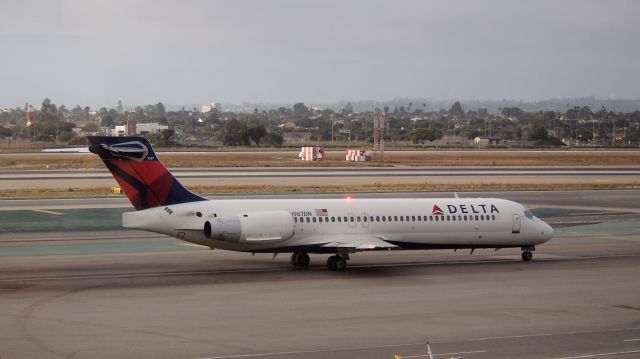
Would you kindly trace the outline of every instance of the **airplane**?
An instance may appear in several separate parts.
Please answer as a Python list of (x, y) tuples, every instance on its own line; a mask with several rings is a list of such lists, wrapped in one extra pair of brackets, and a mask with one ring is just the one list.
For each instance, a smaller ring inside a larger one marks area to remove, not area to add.
[(536, 217), (523, 205), (509, 200), (494, 198), (407, 198), (362, 199), (349, 197), (332, 199), (221, 199), (209, 200), (186, 189), (167, 169), (160, 161), (148, 140), (143, 137), (118, 137), (88, 136), (90, 152), (98, 155), (124, 191), (136, 211), (123, 213), (122, 227), (164, 234), (181, 240), (215, 249), (252, 253), (291, 253), (291, 264), (296, 267), (308, 267), (310, 262), (310, 254), (328, 254), (327, 267), (332, 270), (344, 270), (351, 255), (357, 252), (373, 250), (420, 249), (470, 249), (472, 254), (478, 248), (521, 248), (523, 261), (531, 261), (536, 246), (551, 239), (554, 231), (548, 224)]

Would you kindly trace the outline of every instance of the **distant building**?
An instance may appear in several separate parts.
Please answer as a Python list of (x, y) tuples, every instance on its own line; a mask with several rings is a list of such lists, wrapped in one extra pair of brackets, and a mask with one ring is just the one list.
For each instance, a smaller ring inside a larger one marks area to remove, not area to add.
[(164, 130), (168, 130), (166, 129), (170, 128), (166, 125), (161, 125), (158, 123), (144, 123), (140, 124), (136, 124), (136, 134), (142, 135), (149, 134), (156, 134), (160, 133)]
[(220, 112), (221, 110), (221, 104), (216, 102), (211, 102), (210, 104), (204, 105), (201, 108), (201, 112), (203, 113), (207, 113), (214, 110), (214, 109)]
[(133, 116), (130, 115), (127, 121), (127, 135), (130, 136), (137, 134), (137, 127), (136, 120), (131, 117)]
[[(129, 123), (126, 125), (120, 125), (116, 126), (112, 129), (109, 128), (105, 129), (105, 135), (110, 136), (121, 137), (129, 135), (137, 135), (156, 134), (160, 133), (164, 130), (168, 129), (168, 126), (157, 123), (148, 123), (136, 124), (133, 121), (133, 125), (131, 128)], [(129, 132), (130, 130), (134, 130), (134, 132)]]

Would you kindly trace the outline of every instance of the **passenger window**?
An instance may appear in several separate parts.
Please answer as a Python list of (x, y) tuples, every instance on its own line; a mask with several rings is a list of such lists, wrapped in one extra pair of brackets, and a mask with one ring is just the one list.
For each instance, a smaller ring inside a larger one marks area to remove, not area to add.
[(356, 217), (358, 223), (359, 222), (361, 221), (361, 217), (359, 216)]
[(337, 221), (340, 222), (342, 222), (342, 217), (337, 217)]
[(435, 216), (435, 221), (439, 221), (439, 216)]
[(374, 221), (374, 217), (372, 216), (370, 216), (369, 220), (370, 218), (370, 222), (373, 222)]
[(315, 224), (317, 220), (316, 221), (316, 217), (313, 217), (312, 220)]
[(461, 221), (462, 220), (462, 216), (460, 215), (458, 215), (458, 220)]
[(450, 220), (450, 216), (448, 214), (446, 217), (447, 222), (448, 221)]
[(385, 222), (386, 222), (386, 216), (382, 216), (382, 221)]
[(400, 220), (402, 223), (403, 219), (403, 216), (400, 216)]
[(475, 215), (475, 219), (477, 222), (478, 218), (478, 215)]
[(376, 222), (379, 222), (380, 221), (380, 217), (378, 216), (376, 216)]
[(421, 216), (417, 216), (417, 220), (420, 221), (421, 221)]
[(433, 221), (433, 216), (429, 216), (429, 221)]
[(310, 217), (306, 217), (306, 222), (309, 223), (310, 223)]
[(454, 221), (456, 221), (456, 217), (454, 214), (452, 217), (453, 222)]
[(331, 222), (335, 222), (335, 217), (332, 216), (331, 218)]
[(354, 222), (354, 217), (352, 217), (354, 216), (350, 217), (350, 221), (353, 222)]
[(495, 220), (495, 215), (490, 216), (492, 217), (492, 220)]
[(348, 220), (346, 216), (344, 217), (342, 218), (344, 218), (344, 222), (347, 222)]
[(297, 217), (294, 217), (294, 222), (297, 223), (298, 222)]
[(368, 220), (366, 216), (363, 216), (363, 222), (367, 222), (367, 220)]
[(394, 215), (393, 220), (397, 222), (398, 221), (398, 217), (396, 215), (395, 217)]
[(464, 215), (463, 219), (464, 217), (464, 221), (467, 221), (467, 215)]

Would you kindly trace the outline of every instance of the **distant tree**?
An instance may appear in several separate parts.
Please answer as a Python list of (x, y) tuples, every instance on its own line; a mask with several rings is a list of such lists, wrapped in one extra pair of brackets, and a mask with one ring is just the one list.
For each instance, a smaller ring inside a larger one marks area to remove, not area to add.
[(434, 130), (425, 128), (418, 128), (416, 129), (411, 131), (411, 136), (413, 140), (413, 143), (422, 143), (425, 141), (433, 141), (440, 138), (442, 136)]
[(45, 98), (42, 103), (41, 109), (38, 115), (40, 120), (46, 122), (57, 121), (60, 119), (58, 110), (55, 104), (51, 102), (50, 98)]
[(247, 135), (256, 145), (258, 148), (262, 139), (267, 133), (265, 128), (258, 124), (253, 124), (247, 127)]
[(344, 107), (342, 110), (343, 113), (345, 114), (349, 114), (353, 113), (353, 107), (351, 103), (349, 101)]
[(534, 124), (534, 125), (529, 137), (529, 140), (534, 141), (545, 141), (549, 139), (548, 131), (547, 130), (544, 126), (543, 124), (538, 123)]
[(242, 123), (236, 119), (230, 119), (225, 122), (223, 126), (222, 132), (222, 141), (224, 145), (231, 146), (237, 146), (248, 145), (250, 144), (246, 125)]
[(107, 114), (102, 117), (101, 116), (101, 121), (100, 123), (102, 127), (112, 127), (115, 125), (115, 121), (113, 117), (111, 115)]
[(9, 128), (4, 128), (0, 127), (0, 137), (9, 137), (13, 136), (13, 131)]
[(155, 116), (164, 116), (166, 113), (165, 106), (161, 103), (163, 102), (158, 102), (154, 107), (155, 112), (154, 115)]
[(522, 118), (525, 113), (518, 107), (505, 107), (501, 109), (501, 115), (506, 117), (515, 118)]
[(82, 136), (74, 136), (70, 138), (68, 142), (68, 145), (75, 146), (84, 145), (88, 145), (88, 142), (86, 137)]
[(97, 132), (99, 129), (99, 127), (97, 123), (89, 123), (83, 127), (83, 131), (86, 132)]
[(462, 107), (461, 103), (457, 100), (451, 107), (448, 111), (449, 115), (453, 116), (459, 119), (464, 119), (465, 117), (465, 112)]
[(305, 103), (295, 103), (293, 107), (293, 114), (296, 116), (304, 116), (308, 114), (309, 110), (304, 104)]
[(628, 143), (638, 143), (640, 140), (640, 129), (636, 127), (637, 128), (629, 128), (625, 135), (625, 139), (624, 140)]
[(265, 137), (263, 141), (265, 143), (272, 145), (282, 145), (283, 141), (283, 135), (277, 132), (269, 132)]
[(175, 134), (175, 130), (171, 129), (165, 129), (161, 131), (161, 136), (165, 144), (166, 144), (172, 141), (173, 137)]

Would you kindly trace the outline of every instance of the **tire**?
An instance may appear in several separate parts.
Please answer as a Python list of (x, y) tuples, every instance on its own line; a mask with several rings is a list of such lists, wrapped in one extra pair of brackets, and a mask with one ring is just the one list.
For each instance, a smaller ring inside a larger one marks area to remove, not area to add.
[(338, 257), (336, 256), (330, 256), (327, 260), (327, 266), (329, 270), (336, 270), (336, 261)]
[(529, 251), (526, 251), (522, 252), (522, 260), (526, 262), (531, 261), (533, 256), (533, 254)]
[(336, 257), (335, 264), (335, 270), (337, 270), (341, 271), (346, 269), (347, 264), (346, 260), (340, 257)]
[(296, 261), (296, 265), (302, 267), (308, 267), (310, 262), (310, 258), (308, 254), (303, 252), (302, 253), (298, 253)]

